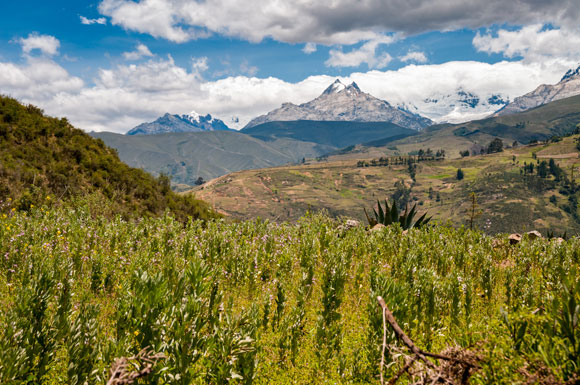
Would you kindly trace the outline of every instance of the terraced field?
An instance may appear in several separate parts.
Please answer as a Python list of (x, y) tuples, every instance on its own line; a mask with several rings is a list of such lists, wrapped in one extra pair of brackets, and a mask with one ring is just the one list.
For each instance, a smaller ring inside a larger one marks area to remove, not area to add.
[[(556, 183), (553, 176), (543, 179), (534, 174), (523, 175), (523, 165), (553, 159), (562, 168), (569, 179), (575, 179), (580, 165), (576, 143), (578, 136), (570, 136), (560, 142), (507, 149), (500, 153), (439, 161), (425, 161), (417, 164), (416, 181), (411, 180), (407, 165), (357, 167), (357, 159), (313, 162), (302, 165), (236, 172), (214, 180), (194, 190), (196, 196), (211, 203), (216, 209), (233, 218), (242, 220), (257, 217), (277, 221), (295, 220), (307, 212), (324, 210), (333, 216), (341, 216), (364, 220), (363, 208), (372, 206), (379, 199), (390, 198), (397, 190), (395, 184), (400, 181), (409, 192), (409, 202), (416, 202), (421, 211), (427, 210), (437, 219), (443, 222), (450, 221), (456, 225), (467, 224), (467, 212), (471, 209), (470, 193), (476, 193), (479, 214), (474, 223), (482, 229), (491, 233), (531, 230), (577, 231), (580, 227), (569, 209), (569, 196), (563, 193), (561, 183)], [(459, 167), (464, 172), (464, 180), (456, 180)]]

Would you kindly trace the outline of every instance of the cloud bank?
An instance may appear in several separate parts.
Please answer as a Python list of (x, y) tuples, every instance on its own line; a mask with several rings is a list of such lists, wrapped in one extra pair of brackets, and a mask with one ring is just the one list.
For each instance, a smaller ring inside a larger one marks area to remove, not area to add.
[(580, 17), (580, 8), (577, 0), (472, 0), (468, 2), (455, 0), (335, 0), (331, 2), (314, 2), (310, 0), (281, 0), (274, 2), (267, 0), (254, 0), (250, 2), (235, 0), (206, 0), (202, 1), (180, 0), (102, 0), (98, 10), (104, 15), (110, 17), (112, 24), (175, 42), (183, 42), (212, 34), (218, 34), (256, 42), (269, 38), (286, 43), (351, 44), (371, 40), (385, 32), (400, 32), (404, 34), (415, 34), (429, 31), (467, 28), (476, 29), (493, 25), (526, 25), (538, 23), (555, 25), (570, 28), (577, 28)]
[[(335, 78), (325, 75), (311, 76), (297, 83), (290, 83), (273, 77), (259, 78), (248, 76), (229, 77), (215, 81), (204, 81), (199, 72), (208, 68), (204, 58), (193, 59), (190, 69), (178, 66), (171, 57), (150, 59), (140, 64), (121, 64), (109, 69), (101, 69), (91, 85), (70, 74), (49, 57), (29, 57), (24, 64), (0, 63), (0, 90), (25, 102), (38, 105), (51, 115), (68, 117), (76, 126), (88, 131), (110, 131), (122, 133), (145, 121), (152, 121), (166, 112), (182, 114), (192, 110), (211, 114), (227, 122), (238, 121), (236, 128), (241, 128), (252, 118), (278, 107), (284, 102), (303, 103), (319, 95)], [(450, 62), (438, 65), (409, 65), (396, 71), (374, 70), (354, 73), (341, 79), (345, 82), (357, 81), (362, 90), (396, 105), (408, 105), (423, 106), (429, 117), (428, 105), (424, 103), (430, 96), (443, 97), (462, 89), (484, 96), (499, 93), (511, 99), (533, 89), (541, 83), (556, 83), (572, 63), (553, 62), (549, 63), (502, 62), (494, 64), (475, 62)], [(430, 117), (437, 118), (437, 112), (432, 111)]]

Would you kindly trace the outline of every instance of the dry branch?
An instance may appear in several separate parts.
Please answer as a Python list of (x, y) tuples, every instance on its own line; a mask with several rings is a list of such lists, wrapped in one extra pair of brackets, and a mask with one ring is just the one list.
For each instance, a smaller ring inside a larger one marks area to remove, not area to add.
[[(457, 357), (429, 352), (418, 348), (399, 326), (395, 318), (382, 297), (378, 295), (377, 299), (382, 309), (383, 315), (383, 341), (380, 372), (380, 380), (382, 385), (384, 385), (383, 371), (384, 361), (384, 354), (386, 347), (386, 321), (390, 324), (398, 339), (402, 340), (407, 347), (413, 354), (395, 376), (391, 378), (388, 384), (393, 385), (406, 373), (410, 373), (412, 366), (419, 360), (427, 367), (425, 373), (421, 373), (421, 384), (444, 382), (452, 385), (458, 383), (465, 384), (470, 377), (472, 369), (479, 369), (476, 356), (469, 356), (466, 351), (451, 350)], [(431, 361), (427, 357), (447, 362), (437, 366)], [(472, 359), (457, 358), (465, 356)], [(428, 373), (427, 377), (423, 376)]]
[(166, 358), (162, 353), (154, 353), (145, 348), (135, 356), (131, 357), (122, 357), (115, 360), (112, 365), (110, 371), (110, 377), (106, 385), (131, 385), (138, 379), (146, 376), (150, 374), (158, 360)]

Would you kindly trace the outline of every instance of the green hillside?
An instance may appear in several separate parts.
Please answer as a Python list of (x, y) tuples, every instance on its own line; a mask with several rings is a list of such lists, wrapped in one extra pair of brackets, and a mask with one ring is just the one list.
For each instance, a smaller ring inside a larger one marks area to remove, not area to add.
[(112, 214), (118, 213), (127, 216), (160, 215), (168, 209), (181, 218), (191, 217), (207, 218), (212, 216), (206, 204), (191, 197), (178, 196), (170, 190), (168, 178), (156, 179), (142, 170), (132, 168), (120, 161), (116, 151), (108, 147), (102, 142), (75, 128), (65, 119), (58, 119), (45, 116), (41, 110), (31, 105), (24, 106), (9, 97), (0, 97), (0, 210), (4, 211), (13, 209), (28, 210), (35, 206), (57, 204), (89, 196), (97, 200), (93, 205), (96, 210), (108, 211)]
[(174, 184), (194, 185), (199, 176), (206, 181), (231, 172), (246, 169), (255, 169), (299, 162), (305, 157), (316, 157), (335, 149), (335, 147), (283, 138), (274, 141), (266, 142), (238, 132), (213, 131), (209, 132), (180, 133), (140, 136), (130, 136), (104, 132), (90, 134), (95, 137), (101, 139), (109, 146), (117, 150), (121, 159), (131, 166), (141, 168), (155, 175), (162, 173), (170, 175)]
[[(365, 221), (363, 209), (373, 207), (378, 199), (383, 200), (396, 194), (408, 196), (408, 202), (416, 202), (420, 211), (426, 211), (442, 222), (449, 220), (456, 226), (467, 224), (471, 193), (476, 192), (479, 215), (475, 219), (475, 226), (490, 233), (537, 230), (576, 233), (580, 231), (580, 217), (577, 205), (578, 189), (576, 182), (580, 164), (577, 135), (565, 138), (559, 142), (513, 148), (499, 153), (447, 160), (417, 162), (413, 181), (407, 164), (397, 164), (399, 157), (392, 158), (389, 165), (381, 165), (380, 158), (360, 160), (325, 161), (302, 165), (238, 172), (224, 176), (194, 190), (196, 195), (214, 205), (220, 211), (237, 219), (261, 218), (279, 221), (295, 220), (309, 211), (325, 210), (333, 216), (343, 216)], [(537, 170), (542, 161), (548, 163), (552, 159), (563, 172), (558, 183), (553, 175), (539, 176)], [(524, 164), (534, 163), (534, 173), (525, 173)], [(457, 169), (462, 169), (465, 177), (461, 180), (457, 179)]]
[(401, 127), (395, 124), (386, 122), (358, 122), (336, 121), (304, 121), (282, 121), (270, 122), (244, 129), (241, 132), (263, 140), (270, 141), (279, 138), (291, 138), (302, 141), (318, 143), (319, 144), (337, 147), (344, 147), (380, 139), (387, 140), (387, 138), (400, 139), (404, 137), (416, 135), (417, 131)]
[(435, 125), (427, 128), (418, 135), (387, 143), (372, 143), (357, 147), (350, 152), (356, 153), (355, 157), (362, 158), (365, 153), (372, 154), (378, 150), (392, 154), (398, 153), (403, 154), (419, 150), (420, 148), (445, 149), (449, 157), (459, 157), (459, 152), (470, 149), (474, 144), (486, 146), (496, 137), (501, 138), (505, 144), (510, 145), (515, 141), (522, 144), (535, 140), (541, 141), (556, 136), (560, 136), (573, 132), (580, 122), (580, 95), (570, 98), (559, 100), (521, 113), (491, 118), (460, 124), (452, 124)]

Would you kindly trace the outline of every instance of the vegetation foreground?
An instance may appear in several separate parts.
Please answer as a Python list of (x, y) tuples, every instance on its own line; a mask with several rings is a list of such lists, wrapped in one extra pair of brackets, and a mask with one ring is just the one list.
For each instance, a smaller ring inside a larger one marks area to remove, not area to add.
[[(277, 224), (259, 221), (226, 224), (223, 220), (183, 224), (169, 216), (129, 222), (120, 219), (93, 218), (84, 208), (34, 208), (28, 213), (9, 210), (0, 216), (0, 383), (105, 384), (119, 357), (133, 357), (123, 370), (148, 375), (139, 381), (162, 384), (247, 384), (378, 383), (384, 325), (376, 297), (382, 295), (401, 327), (420, 348), (438, 353), (453, 349), (471, 352), (480, 367), (470, 378), (469, 383), (573, 383), (578, 378), (580, 358), (580, 333), (578, 328), (580, 247), (577, 237), (567, 241), (525, 239), (517, 245), (510, 245), (506, 237), (491, 237), (475, 231), (432, 226), (403, 233), (397, 224), (372, 233), (360, 226), (348, 229), (324, 215), (308, 215), (295, 224)], [(403, 344), (387, 329), (384, 378), (392, 378), (406, 362)], [(420, 372), (413, 378), (407, 373), (397, 383), (418, 382)], [(151, 360), (147, 363), (138, 358), (148, 354)]]

